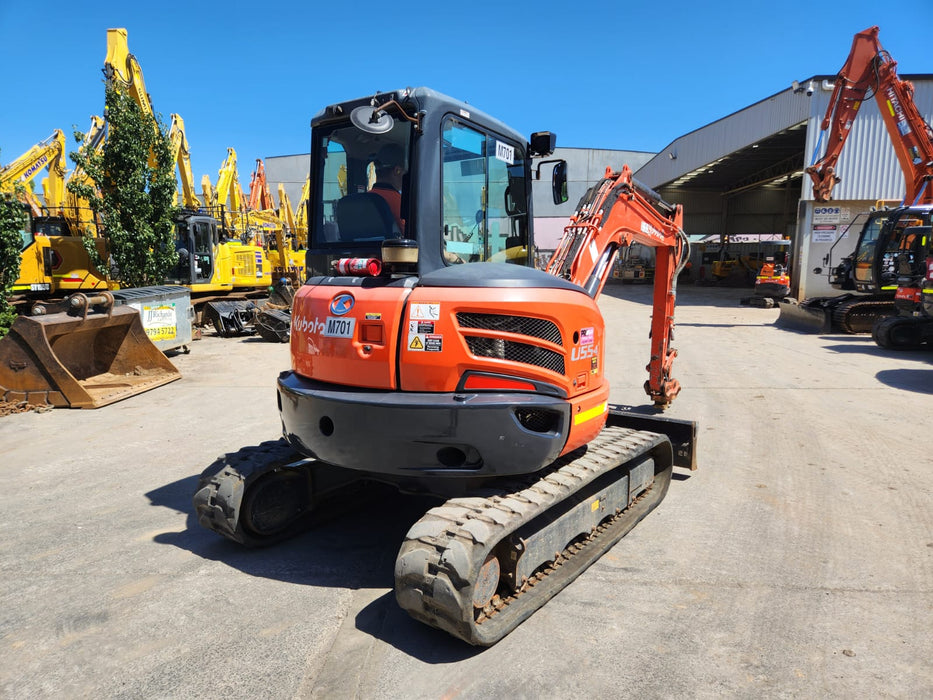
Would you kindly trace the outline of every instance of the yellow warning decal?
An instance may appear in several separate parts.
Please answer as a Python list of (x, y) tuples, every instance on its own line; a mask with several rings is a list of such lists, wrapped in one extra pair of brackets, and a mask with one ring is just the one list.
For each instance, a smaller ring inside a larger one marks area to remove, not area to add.
[(607, 409), (607, 402), (604, 402), (588, 410), (578, 413), (574, 418), (574, 425), (579, 425), (594, 418), (601, 416)]
[(416, 350), (424, 350), (424, 345), (422, 341), (420, 336), (416, 335), (412, 339), (409, 345), (409, 349)]
[(594, 512), (600, 509), (600, 503), (599, 499), (596, 499), (591, 505), (591, 511)]

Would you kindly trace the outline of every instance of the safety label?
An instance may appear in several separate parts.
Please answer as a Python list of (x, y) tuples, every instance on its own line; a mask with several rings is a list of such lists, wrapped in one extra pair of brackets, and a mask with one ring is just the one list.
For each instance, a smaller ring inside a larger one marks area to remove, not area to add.
[(410, 320), (438, 321), (440, 317), (440, 304), (434, 303), (413, 303), (410, 308)]
[(436, 352), (441, 352), (443, 345), (443, 335), (421, 334), (409, 334), (408, 349), (413, 351)]

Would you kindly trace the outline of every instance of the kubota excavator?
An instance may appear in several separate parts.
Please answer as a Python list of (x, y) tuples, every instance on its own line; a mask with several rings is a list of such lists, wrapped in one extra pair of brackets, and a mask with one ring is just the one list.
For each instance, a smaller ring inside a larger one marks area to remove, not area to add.
[[(327, 106), (313, 118), (308, 267), (312, 275), (294, 298), (291, 338), (292, 369), (278, 376), (278, 402), (285, 438), (224, 456), (203, 472), (193, 501), (200, 524), (247, 546), (269, 544), (299, 531), (336, 490), (359, 479), (389, 482), (404, 491), (433, 494), (446, 501), (410, 527), (394, 566), (397, 603), (415, 618), (475, 645), (491, 645), (511, 631), (618, 541), (664, 498), (674, 465), (695, 468), (695, 424), (611, 406), (605, 362), (608, 338), (597, 300), (620, 248), (634, 242), (655, 248), (657, 261), (646, 391), (656, 406), (665, 408), (681, 390), (671, 373), (676, 278), (689, 256), (682, 211), (633, 179), (630, 169), (610, 172), (583, 197), (545, 271), (534, 268), (531, 183), (556, 143), (551, 132), (534, 133), (530, 140), (472, 106), (420, 87)], [(558, 160), (551, 173), (555, 202), (566, 201), (566, 163)]]
[[(814, 201), (829, 202), (834, 185), (839, 182), (836, 165), (860, 108), (866, 98), (874, 96), (905, 179), (906, 188), (902, 208), (872, 210), (860, 232), (855, 251), (837, 266), (829, 265), (831, 285), (837, 289), (855, 291), (840, 296), (805, 299), (799, 303), (786, 299), (780, 306), (780, 324), (794, 328), (824, 332), (833, 330), (851, 333), (868, 333), (879, 320), (896, 313), (895, 296), (898, 288), (897, 275), (890, 266), (902, 245), (900, 235), (905, 227), (895, 222), (919, 217), (928, 219), (933, 200), (930, 181), (933, 176), (933, 131), (923, 118), (914, 100), (912, 83), (899, 79), (896, 69), (897, 64), (881, 46), (878, 39), (879, 27), (872, 27), (855, 35), (849, 56), (836, 78), (833, 91), (821, 128), (824, 133), (829, 129), (825, 154), (806, 169), (813, 183)], [(922, 275), (915, 269), (917, 289)]]

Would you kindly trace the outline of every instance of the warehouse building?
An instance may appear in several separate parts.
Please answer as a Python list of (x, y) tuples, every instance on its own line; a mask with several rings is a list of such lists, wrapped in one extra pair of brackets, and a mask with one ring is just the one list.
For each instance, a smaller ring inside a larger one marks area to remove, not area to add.
[[(693, 239), (727, 237), (726, 252), (713, 245), (713, 254), (749, 255), (784, 237), (790, 241), (793, 294), (799, 298), (837, 293), (828, 285), (828, 268), (853, 250), (863, 213), (882, 199), (890, 204), (901, 202), (906, 184), (876, 101), (867, 99), (859, 112), (838, 162), (837, 173), (841, 178), (830, 203), (815, 203), (805, 167), (822, 153), (821, 126), (833, 89), (833, 76), (815, 76), (733, 114), (676, 139), (636, 172), (636, 177), (671, 201), (685, 205), (685, 229)], [(900, 76), (914, 84), (916, 105), (928, 124), (933, 120), (933, 75)]]
[[(558, 148), (554, 156), (568, 161), (570, 202), (559, 206), (552, 204), (549, 171), (545, 168), (534, 189), (536, 243), (543, 252), (554, 248), (573, 207), (589, 186), (601, 179), (607, 166), (617, 170), (626, 162), (640, 182), (659, 192), (666, 201), (685, 205), (685, 229), (693, 241), (691, 277), (709, 281), (714, 261), (736, 260), (735, 282), (752, 284), (756, 264), (765, 256), (789, 255), (794, 296), (799, 298), (836, 293), (828, 284), (828, 268), (853, 250), (862, 215), (879, 202), (900, 203), (905, 189), (904, 178), (875, 100), (863, 104), (838, 163), (837, 172), (841, 179), (830, 203), (815, 203), (805, 169), (821, 151), (821, 124), (832, 93), (834, 76), (814, 76), (674, 140), (657, 154), (614, 150)], [(266, 174), (273, 188), (283, 182), (293, 203), (298, 201), (309, 167), (309, 154), (266, 158)], [(914, 84), (916, 105), (927, 122), (933, 121), (933, 74), (900, 76)]]

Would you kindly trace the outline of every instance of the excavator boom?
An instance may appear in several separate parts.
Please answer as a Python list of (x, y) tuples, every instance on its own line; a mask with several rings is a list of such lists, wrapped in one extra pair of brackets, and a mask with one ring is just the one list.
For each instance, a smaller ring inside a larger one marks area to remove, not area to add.
[(195, 185), (190, 162), (190, 152), (185, 132), (184, 122), (180, 115), (172, 113), (171, 118), (171, 124), (169, 134), (170, 145), (173, 162), (177, 164), (181, 185), (181, 190), (178, 194), (181, 206), (188, 209), (196, 210), (203, 206), (195, 191)]
[(34, 215), (40, 215), (40, 211), (36, 210), (34, 197), (30, 197), (32, 190), (31, 186), (25, 187), (41, 172), (47, 168), (49, 174), (42, 183), (47, 202), (61, 202), (64, 195), (64, 183), (66, 175), (66, 146), (64, 134), (61, 130), (56, 129), (51, 136), (35, 145), (15, 160), (0, 169), (0, 192), (13, 193), (18, 186), (23, 186), (27, 200), (33, 209)]
[(682, 229), (683, 217), (682, 205), (669, 205), (656, 193), (633, 178), (627, 165), (617, 174), (608, 168), (603, 179), (583, 197), (546, 269), (549, 273), (566, 279), (584, 288), (593, 298), (597, 298), (611, 272), (614, 260), (620, 248), (636, 242), (656, 250), (655, 284), (651, 333), (651, 356), (648, 367), (649, 377), (645, 385), (646, 392), (657, 405), (666, 406), (675, 398), (680, 389), (680, 383), (671, 377), (671, 367), (677, 351), (669, 346), (674, 326), (673, 314), (676, 295), (676, 280), (689, 255), (689, 242)]
[(914, 89), (911, 83), (900, 79), (897, 74), (897, 64), (882, 47), (878, 39), (879, 29), (877, 25), (855, 35), (850, 53), (834, 82), (834, 89), (821, 127), (824, 132), (828, 130), (826, 153), (805, 170), (812, 179), (814, 200), (822, 202), (829, 201), (834, 187), (837, 182), (836, 163), (850, 133), (854, 121), (870, 90), (878, 106), (905, 179), (906, 188), (903, 202), (910, 204), (933, 203), (930, 181), (933, 176), (933, 132), (920, 113), (913, 98)]

